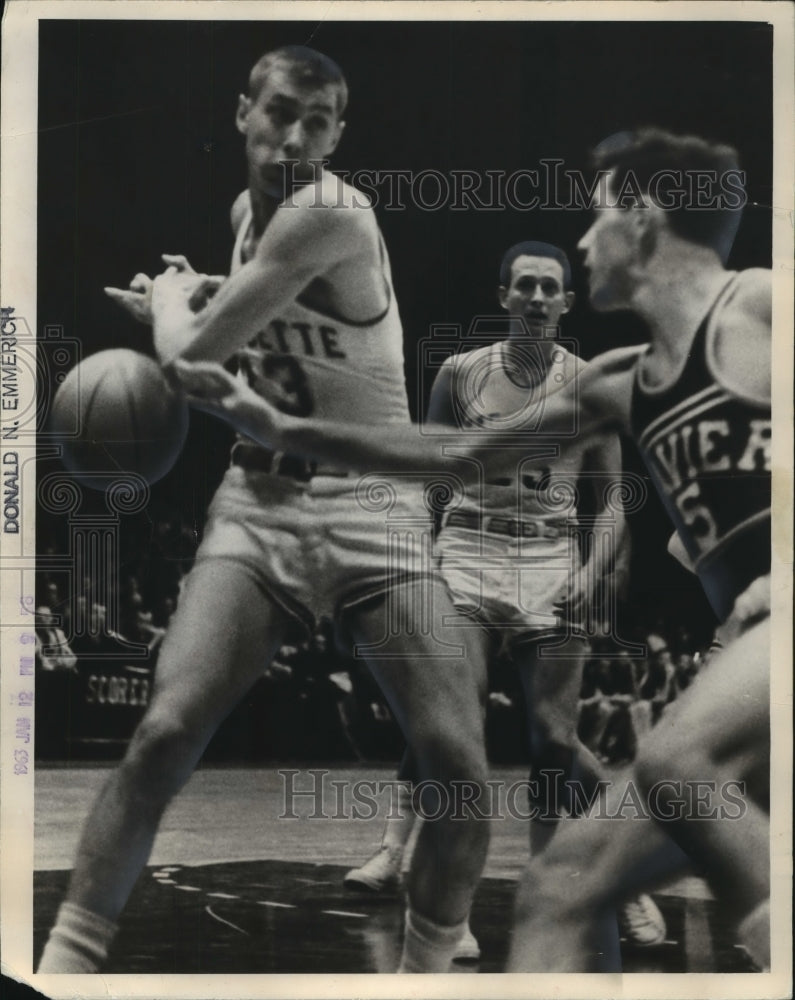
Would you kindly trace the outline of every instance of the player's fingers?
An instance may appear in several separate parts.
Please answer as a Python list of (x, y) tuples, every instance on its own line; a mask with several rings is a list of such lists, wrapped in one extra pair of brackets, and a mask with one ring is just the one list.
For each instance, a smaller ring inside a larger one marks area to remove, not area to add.
[(144, 273), (138, 272), (131, 281), (129, 287), (132, 291), (144, 293), (152, 289), (152, 279)]
[(154, 277), (153, 282), (153, 288), (156, 288), (161, 285), (164, 279), (170, 278), (172, 279), (181, 273), (173, 266), (168, 266), (164, 271)]
[(141, 293), (135, 292), (129, 290), (112, 287), (106, 287), (104, 291), (106, 295), (119, 305), (129, 311), (137, 311), (141, 298)]
[(175, 267), (179, 273), (196, 273), (195, 270), (184, 255), (161, 254), (161, 258), (166, 265)]
[(184, 285), (185, 278), (178, 282), (179, 273), (174, 267), (170, 267), (153, 279), (151, 295), (153, 306), (156, 310), (166, 300), (170, 300), (175, 296), (184, 296), (186, 292)]

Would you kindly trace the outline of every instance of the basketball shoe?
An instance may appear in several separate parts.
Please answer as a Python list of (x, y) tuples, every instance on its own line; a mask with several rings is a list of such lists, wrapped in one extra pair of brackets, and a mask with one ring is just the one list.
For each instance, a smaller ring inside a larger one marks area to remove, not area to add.
[(376, 893), (385, 892), (395, 892), (399, 889), (401, 882), (401, 870), (404, 851), (403, 847), (384, 845), (361, 867), (348, 871), (344, 877), (343, 884), (346, 889)]

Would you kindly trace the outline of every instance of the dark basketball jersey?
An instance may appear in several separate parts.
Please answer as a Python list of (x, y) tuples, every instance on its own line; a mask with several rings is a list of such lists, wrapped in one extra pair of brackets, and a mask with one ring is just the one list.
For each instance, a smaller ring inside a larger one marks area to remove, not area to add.
[(632, 431), (654, 483), (696, 570), (710, 603), (722, 622), (731, 611), (736, 598), (754, 579), (770, 570), (771, 438), (770, 408), (739, 397), (722, 386), (713, 374), (710, 359), (711, 336), (721, 310), (736, 285), (736, 276), (720, 293), (695, 336), (685, 367), (673, 385), (658, 389), (643, 385), (642, 359), (637, 363), (631, 413)]

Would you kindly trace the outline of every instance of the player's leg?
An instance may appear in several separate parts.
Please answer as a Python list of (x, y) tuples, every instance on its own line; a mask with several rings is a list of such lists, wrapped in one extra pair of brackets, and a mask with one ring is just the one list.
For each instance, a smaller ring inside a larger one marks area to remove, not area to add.
[[(769, 889), (769, 841), (765, 812), (747, 798), (738, 818), (688, 819), (672, 822), (630, 818), (635, 810), (621, 808), (630, 781), (638, 801), (654, 807), (653, 811), (677, 817), (677, 803), (669, 797), (689, 787), (686, 782), (714, 782), (717, 790), (726, 782), (741, 781), (760, 770), (760, 761), (768, 752), (768, 624), (763, 621), (717, 656), (686, 693), (672, 705), (643, 743), (634, 769), (612, 784), (594, 816), (562, 829), (538, 863), (532, 861), (520, 891), (511, 967), (516, 971), (588, 971), (593, 939), (593, 915), (629, 893), (652, 884), (686, 864), (686, 856), (667, 834), (671, 834), (699, 860), (720, 894), (733, 900), (737, 918), (763, 912)], [(754, 925), (754, 958), (764, 966), (766, 934)], [(584, 867), (583, 857), (599, 859)]]
[[(439, 782), (450, 804), (438, 818), (424, 821), (416, 845), (408, 878), (409, 914), (407, 940), (415, 942), (414, 958), (407, 963), (405, 950), (402, 968), (406, 971), (445, 971), (465, 927), (473, 896), (485, 862), (489, 831), (488, 822), (475, 817), (471, 808), (463, 807), (455, 818), (454, 804), (461, 801), (463, 787), (472, 797), (482, 793), (487, 775), (482, 704), (486, 685), (485, 656), (486, 635), (481, 629), (452, 626), (444, 628), (444, 642), (461, 645), (465, 653), (455, 657), (440, 657), (437, 639), (418, 630), (390, 630), (387, 615), (396, 613), (400, 622), (410, 620), (405, 613), (416, 602), (411, 583), (393, 589), (390, 600), (378, 599), (356, 609), (349, 619), (354, 641), (363, 645), (380, 643), (389, 635), (388, 646), (379, 648), (380, 656), (369, 661), (414, 754), (420, 782)], [(433, 584), (432, 621), (456, 617), (445, 588), (439, 580)], [(427, 785), (418, 803), (426, 816), (437, 815), (441, 794)], [(489, 807), (483, 795), (479, 807), (486, 813)]]
[[(695, 680), (684, 697), (671, 704), (641, 747), (635, 770), (643, 792), (674, 817), (665, 824), (670, 835), (698, 862), (716, 892), (733, 907), (742, 918), (767, 899), (770, 891), (768, 799), (769, 759), (769, 619), (756, 624), (719, 653)], [(677, 802), (684, 798), (687, 806), (678, 819)], [(733, 794), (734, 804), (724, 799), (724, 791)]]
[[(160, 654), (151, 702), (130, 743), (123, 761), (105, 784), (86, 819), (67, 896), (66, 919), (58, 922), (68, 924), (71, 915), (78, 923), (85, 913), (111, 924), (117, 919), (149, 854), (163, 810), (190, 775), (218, 725), (241, 698), (281, 644), (289, 620), (287, 614), (260, 589), (245, 566), (230, 560), (208, 560), (197, 563), (192, 571)], [(40, 972), (77, 971), (63, 967), (73, 944), (72, 962), (89, 961), (83, 939), (92, 932), (83, 926), (77, 933), (57, 924), (40, 965)]]
[(633, 778), (631, 769), (626, 769), (613, 776), (586, 815), (574, 821), (562, 823), (543, 854), (531, 860), (519, 887), (509, 971), (576, 972), (604, 971), (609, 954), (605, 954), (605, 927), (611, 926), (612, 914), (623, 900), (684, 869), (689, 860), (651, 817), (639, 819), (633, 805), (636, 796), (626, 795)]
[[(524, 691), (531, 772), (530, 806), (534, 815), (530, 822), (530, 857), (537, 857), (546, 847), (559, 826), (561, 815), (574, 811), (577, 803), (570, 790), (576, 785), (585, 802), (596, 794), (598, 781), (603, 777), (603, 769), (595, 757), (577, 738), (578, 709), (583, 669), (590, 647), (583, 637), (571, 634), (564, 643), (556, 642), (554, 635), (541, 637), (529, 636), (514, 646), (512, 652)], [(600, 968), (610, 970), (618, 968), (620, 960), (618, 930), (614, 912), (610, 910), (600, 914), (594, 931), (595, 941), (594, 950), (602, 956)]]
[(567, 810), (571, 804), (568, 789), (571, 782), (579, 782), (587, 794), (591, 794), (602, 769), (595, 757), (577, 738), (578, 703), (582, 680), (582, 670), (588, 651), (588, 644), (584, 638), (574, 635), (568, 638), (564, 644), (555, 643), (553, 636), (529, 637), (511, 647), (524, 692), (531, 771), (531, 787), (534, 791), (530, 805), (535, 814), (530, 827), (531, 854), (536, 855), (545, 847), (555, 830), (562, 810)]
[[(531, 767), (534, 778), (530, 787), (538, 790), (538, 797), (531, 804), (539, 813), (530, 826), (531, 855), (535, 856), (543, 850), (556, 829), (561, 808), (575, 811), (577, 802), (565, 793), (569, 783), (576, 786), (586, 802), (594, 796), (599, 781), (607, 779), (608, 772), (591, 751), (578, 740), (577, 732), (583, 669), (590, 647), (584, 638), (573, 635), (562, 645), (549, 650), (551, 639), (533, 639), (520, 643), (514, 651), (514, 659), (519, 670), (525, 695)], [(643, 947), (659, 944), (665, 940), (666, 930), (665, 920), (652, 898), (644, 894), (627, 900), (617, 909), (618, 929), (632, 944)], [(619, 959), (616, 921), (611, 913), (604, 918), (601, 949), (608, 964)]]

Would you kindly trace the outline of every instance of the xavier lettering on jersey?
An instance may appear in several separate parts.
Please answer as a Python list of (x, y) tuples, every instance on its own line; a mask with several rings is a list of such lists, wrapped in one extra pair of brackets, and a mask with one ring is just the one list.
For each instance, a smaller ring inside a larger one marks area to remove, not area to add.
[[(746, 406), (715, 385), (699, 398), (694, 397), (658, 418), (641, 438), (641, 447), (650, 460), (663, 492), (675, 506), (678, 517), (701, 555), (710, 550), (723, 538), (769, 505), (769, 475), (771, 467), (771, 423), (769, 418), (751, 415)], [(739, 478), (746, 482), (742, 491), (736, 489)]]

